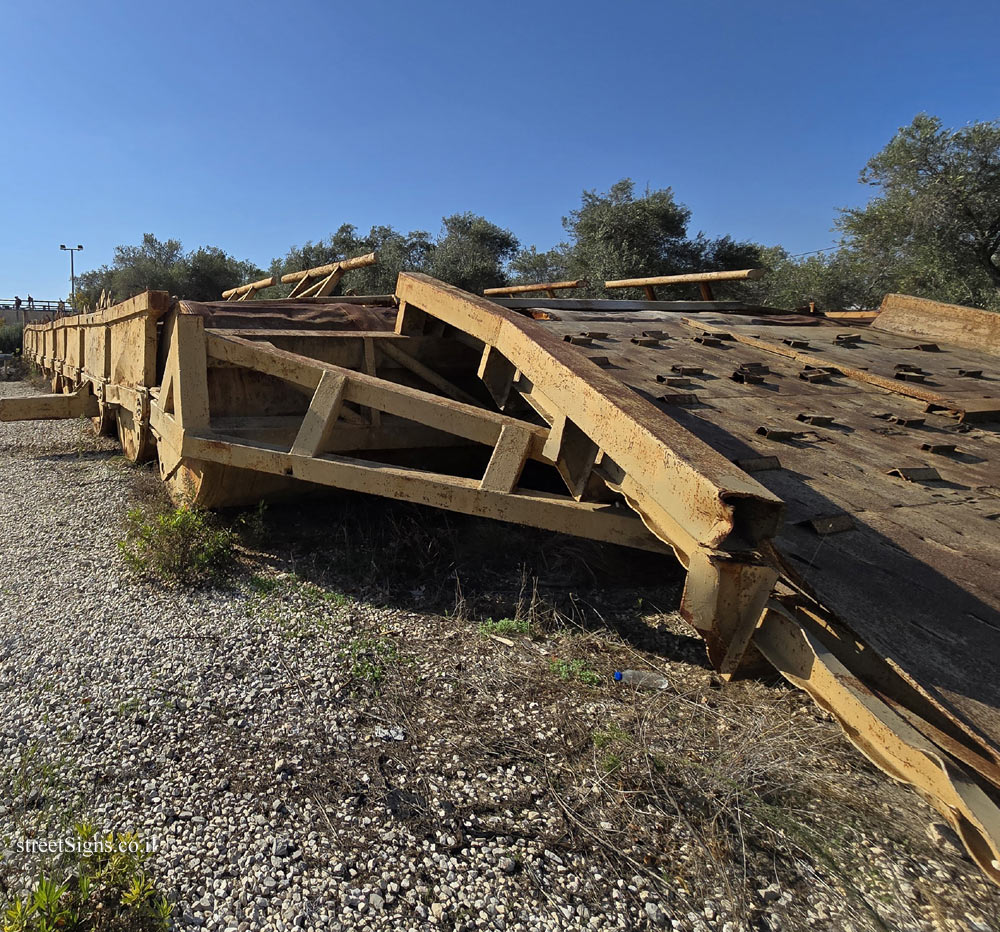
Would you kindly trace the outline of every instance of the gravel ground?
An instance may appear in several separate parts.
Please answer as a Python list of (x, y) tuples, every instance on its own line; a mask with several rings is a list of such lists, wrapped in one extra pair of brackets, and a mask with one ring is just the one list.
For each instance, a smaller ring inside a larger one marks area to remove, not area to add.
[[(721, 684), (702, 664), (700, 650), (667, 612), (642, 603), (643, 593), (602, 585), (560, 597), (587, 603), (605, 625), (560, 625), (536, 603), (525, 613), (524, 628), (491, 637), (480, 616), (429, 611), (426, 586), (414, 586), (409, 600), (350, 583), (342, 568), (350, 544), (309, 510), (276, 512), (267, 544), (247, 549), (239, 575), (223, 588), (174, 591), (127, 576), (116, 549), (124, 514), (136, 495), (149, 495), (150, 474), (123, 464), (113, 443), (91, 438), (84, 423), (0, 424), (0, 535), (4, 545), (0, 619), (0, 824), (7, 847), (0, 862), (0, 896), (26, 888), (41, 864), (13, 847), (18, 837), (60, 837), (77, 818), (119, 831), (137, 830), (152, 848), (151, 872), (173, 902), (178, 929), (596, 929), (671, 928), (687, 930), (794, 929), (1000, 930), (999, 892), (985, 882), (929, 807), (871, 767), (849, 747), (828, 717), (782, 683)], [(609, 673), (624, 667), (660, 670), (671, 686), (652, 693), (614, 687)], [(406, 542), (397, 552), (361, 556), (402, 576)], [(498, 541), (494, 525), (458, 522), (458, 540), (475, 529)], [(0, 384), (0, 396), (28, 393), (25, 383)], [(407, 559), (419, 563), (426, 540)]]

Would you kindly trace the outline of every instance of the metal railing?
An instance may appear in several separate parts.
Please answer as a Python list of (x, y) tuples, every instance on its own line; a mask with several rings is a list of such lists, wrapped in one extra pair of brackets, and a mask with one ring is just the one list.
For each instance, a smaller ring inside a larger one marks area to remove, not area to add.
[[(47, 300), (33, 299), (30, 305), (26, 298), (21, 298), (21, 309), (31, 311), (53, 312), (59, 310), (61, 304), (63, 311), (71, 306), (68, 301), (62, 300)], [(14, 309), (15, 305), (15, 298), (0, 298), (0, 308), (5, 309)]]

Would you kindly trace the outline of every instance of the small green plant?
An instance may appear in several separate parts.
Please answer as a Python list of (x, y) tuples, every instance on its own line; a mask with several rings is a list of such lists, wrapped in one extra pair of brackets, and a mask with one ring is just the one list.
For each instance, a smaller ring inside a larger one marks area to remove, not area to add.
[(257, 573), (249, 577), (249, 585), (257, 594), (263, 597), (274, 595), (298, 600), (307, 605), (319, 606), (325, 603), (340, 607), (348, 606), (351, 602), (350, 597), (334, 590), (327, 590), (318, 585), (294, 575), (280, 575), (276, 576)]
[(258, 573), (250, 576), (248, 582), (250, 587), (258, 594), (262, 596), (267, 596), (279, 590), (282, 586), (282, 581), (274, 577)]
[(41, 875), (28, 895), (14, 900), (3, 909), (2, 932), (51, 932), (62, 929), (86, 932), (159, 932), (168, 928), (172, 911), (169, 902), (157, 889), (144, 867), (149, 854), (136, 833), (115, 833), (99, 837), (92, 824), (84, 822), (75, 825), (71, 839), (69, 863), (63, 865), (64, 880), (57, 880), (51, 875)]
[(602, 757), (600, 761), (601, 767), (606, 774), (611, 775), (621, 770), (623, 763), (619, 755), (612, 752), (607, 752)]
[(352, 639), (339, 655), (340, 659), (349, 663), (349, 672), (352, 678), (376, 685), (384, 679), (389, 666), (398, 664), (401, 660), (400, 652), (391, 641), (381, 637), (361, 636)]
[(575, 680), (589, 686), (598, 686), (602, 681), (600, 675), (592, 669), (581, 659), (569, 660), (558, 659), (550, 661), (550, 670), (564, 680), (570, 681)]
[(256, 597), (251, 604), (251, 611), (255, 616), (276, 626), (285, 636), (302, 639), (312, 639), (329, 632), (342, 613), (331, 609), (343, 609), (352, 603), (351, 598), (343, 593), (326, 589), (292, 574), (271, 575), (258, 573), (247, 578), (248, 585)]
[(351, 598), (345, 594), (332, 590), (325, 590), (314, 587), (318, 593), (318, 598), (337, 607), (345, 607), (351, 604)]
[(118, 703), (117, 712), (118, 716), (122, 718), (133, 715), (141, 708), (142, 703), (138, 696), (133, 696)]
[(625, 731), (615, 724), (611, 723), (604, 728), (593, 732), (593, 740), (595, 748), (599, 750), (603, 750), (612, 744), (620, 742), (625, 743), (630, 741), (630, 736)]
[(234, 536), (232, 532), (217, 525), (212, 517), (200, 510), (184, 506), (171, 510), (155, 510), (141, 507), (130, 510), (126, 515), (125, 534), (118, 546), (126, 565), (135, 572), (170, 583), (199, 584), (210, 582), (221, 577), (231, 568), (234, 557)]
[(267, 524), (265, 516), (266, 508), (265, 502), (261, 499), (256, 508), (242, 512), (235, 522), (236, 529), (243, 540), (250, 544), (259, 544), (265, 541), (267, 536)]
[(519, 619), (505, 618), (495, 621), (491, 618), (479, 624), (478, 629), (479, 633), (485, 636), (494, 635), (527, 635), (531, 633), (531, 623), (526, 619)]
[(612, 775), (621, 771), (624, 765), (623, 755), (629, 751), (632, 744), (632, 738), (627, 732), (615, 723), (609, 723), (604, 727), (593, 732), (592, 738), (595, 750), (598, 752), (597, 761), (600, 768), (606, 775)]

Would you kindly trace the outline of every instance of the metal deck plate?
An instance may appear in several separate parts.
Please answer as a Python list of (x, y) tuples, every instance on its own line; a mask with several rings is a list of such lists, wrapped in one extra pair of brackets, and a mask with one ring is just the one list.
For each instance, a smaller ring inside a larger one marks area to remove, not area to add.
[[(939, 342), (937, 351), (914, 349), (914, 339), (864, 328), (858, 341), (838, 342), (844, 326), (827, 322), (809, 326), (768, 325), (743, 315), (708, 314), (688, 319), (667, 313), (601, 313), (600, 328), (608, 335), (579, 350), (585, 355), (608, 357), (603, 371), (622, 380), (728, 459), (738, 461), (777, 457), (781, 468), (753, 471), (754, 478), (786, 502), (785, 521), (776, 543), (801, 581), (863, 639), (945, 709), (983, 738), (1000, 759), (1000, 422), (959, 423), (955, 417), (925, 411), (928, 402), (833, 372), (826, 381), (805, 381), (800, 353), (819, 358), (828, 366), (864, 369), (899, 384), (899, 391), (926, 391), (958, 400), (1000, 398), (1000, 357)], [(703, 370), (689, 378), (697, 403), (681, 405), (660, 401), (666, 386), (659, 380), (677, 367)], [(542, 324), (565, 336), (596, 328), (595, 315), (567, 310)], [(726, 338), (711, 346), (694, 340), (708, 329), (767, 342), (772, 350)], [(906, 481), (890, 470), (932, 466), (941, 479)], [(850, 528), (819, 533), (812, 522), (842, 514), (852, 517)], [(896, 365), (920, 366), (927, 380), (918, 384), (895, 380)], [(737, 381), (733, 373), (755, 365), (768, 367), (762, 382)], [(664, 333), (657, 346), (643, 346), (632, 341), (653, 325)], [(922, 446), (955, 445), (955, 453), (935, 454)], [(923, 421), (919, 426), (902, 426), (887, 415)], [(775, 428), (784, 441), (760, 434), (761, 427)], [(958, 369), (981, 370), (979, 379), (958, 375)], [(809, 423), (813, 415), (833, 419), (827, 424)], [(791, 346), (786, 340), (808, 343), (808, 348)]]

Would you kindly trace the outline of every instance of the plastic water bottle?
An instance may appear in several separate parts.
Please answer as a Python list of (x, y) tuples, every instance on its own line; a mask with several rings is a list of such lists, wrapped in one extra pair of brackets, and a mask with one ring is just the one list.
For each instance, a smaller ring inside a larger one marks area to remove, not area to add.
[(614, 681), (643, 689), (666, 689), (669, 685), (669, 681), (660, 674), (649, 671), (626, 670), (614, 672)]

